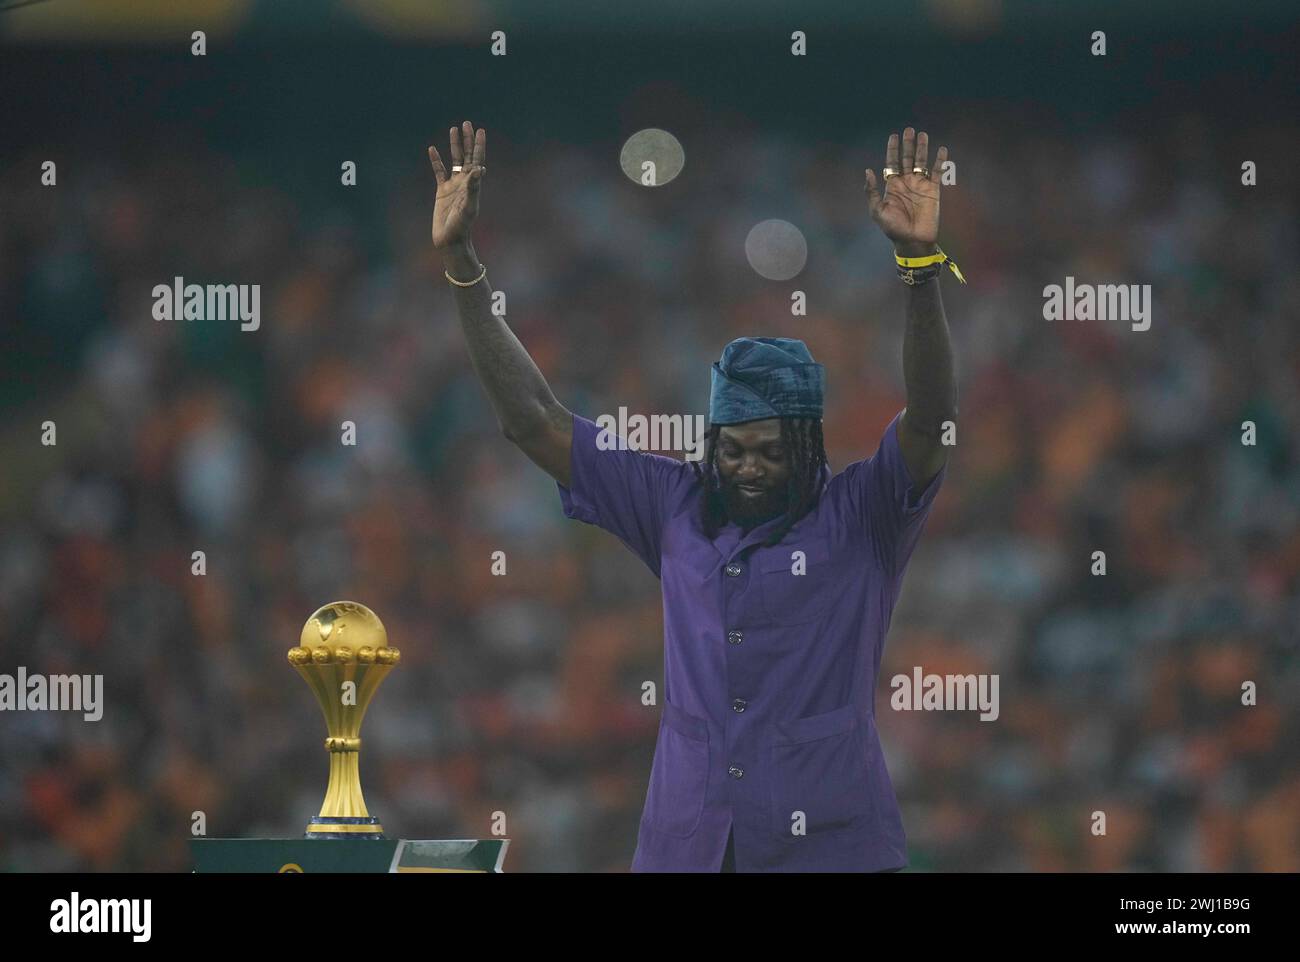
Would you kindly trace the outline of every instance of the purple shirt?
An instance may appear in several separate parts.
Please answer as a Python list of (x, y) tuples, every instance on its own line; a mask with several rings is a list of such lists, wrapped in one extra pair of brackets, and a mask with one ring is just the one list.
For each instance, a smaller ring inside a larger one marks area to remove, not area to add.
[(661, 579), (665, 628), (663, 709), (632, 871), (719, 871), (731, 828), (737, 871), (875, 871), (900, 868), (907, 864), (905, 834), (876, 729), (873, 698), (885, 637), (906, 567), (947, 467), (922, 492), (915, 489), (896, 439), (899, 413), (888, 426), (876, 454), (834, 475), (824, 467), (820, 500), (774, 547), (759, 544), (780, 519), (761, 524), (744, 536), (736, 524), (727, 524), (711, 542), (700, 525), (700, 486), (688, 462), (638, 451), (597, 448), (598, 425), (574, 414), (570, 488), (557, 484), (566, 516), (599, 526), (617, 536)]

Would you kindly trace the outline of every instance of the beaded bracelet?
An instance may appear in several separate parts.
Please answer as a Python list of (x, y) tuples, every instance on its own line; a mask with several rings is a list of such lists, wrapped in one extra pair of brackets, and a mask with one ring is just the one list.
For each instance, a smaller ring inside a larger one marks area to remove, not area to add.
[(479, 276), (472, 281), (466, 282), (459, 281), (454, 278), (445, 270), (444, 272), (448, 280), (453, 284), (457, 286), (464, 287), (472, 286), (480, 281), (485, 277), (486, 269), (485, 264), (482, 271)]

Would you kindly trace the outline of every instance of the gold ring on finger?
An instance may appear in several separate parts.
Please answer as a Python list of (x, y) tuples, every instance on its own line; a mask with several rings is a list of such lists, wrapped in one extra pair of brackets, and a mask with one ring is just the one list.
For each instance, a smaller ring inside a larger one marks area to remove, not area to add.
[(883, 179), (887, 180), (891, 177), (900, 175), (901, 171), (896, 168), (886, 166), (882, 170)]
[(920, 174), (925, 177), (929, 177), (931, 173), (930, 168), (919, 166), (915, 166), (911, 169), (913, 174)]

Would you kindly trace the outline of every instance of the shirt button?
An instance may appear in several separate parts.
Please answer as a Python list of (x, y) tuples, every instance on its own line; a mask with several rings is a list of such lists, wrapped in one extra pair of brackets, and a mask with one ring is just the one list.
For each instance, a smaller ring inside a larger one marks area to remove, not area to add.
[(732, 577), (736, 577), (740, 575), (742, 571), (741, 565), (736, 563), (727, 564), (726, 570), (726, 574)]
[(741, 632), (737, 630), (728, 631), (727, 638), (728, 642), (735, 645), (742, 644), (743, 636)]
[(738, 779), (742, 777), (744, 773), (742, 768), (735, 766), (729, 767), (729, 774), (734, 778)]
[(732, 709), (738, 713), (743, 712), (747, 706), (747, 702), (743, 699), (736, 698), (733, 702)]

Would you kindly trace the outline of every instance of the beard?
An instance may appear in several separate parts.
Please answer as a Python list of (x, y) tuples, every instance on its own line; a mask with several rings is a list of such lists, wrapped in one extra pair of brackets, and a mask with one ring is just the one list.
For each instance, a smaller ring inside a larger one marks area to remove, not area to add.
[(751, 497), (743, 494), (734, 482), (724, 482), (721, 488), (722, 500), (728, 519), (744, 529), (749, 529), (779, 516), (786, 511), (786, 493), (783, 486), (779, 489), (767, 487), (759, 497)]

